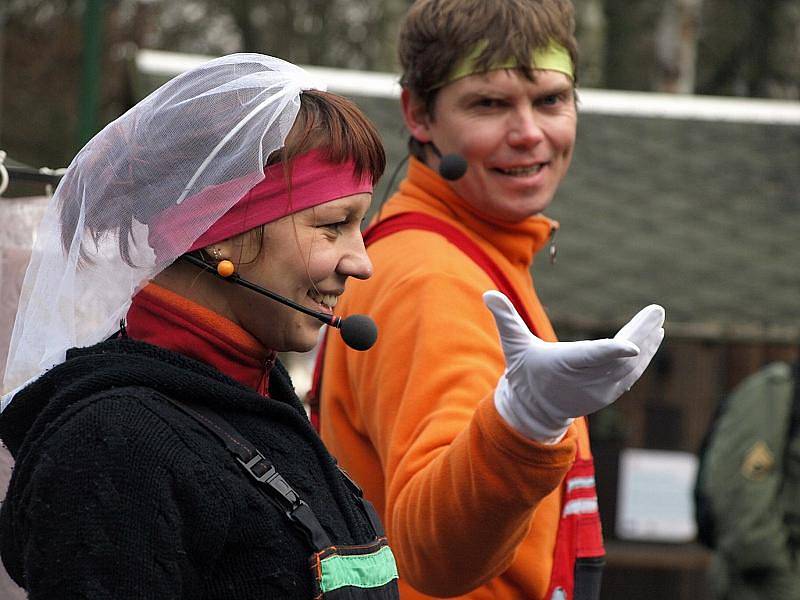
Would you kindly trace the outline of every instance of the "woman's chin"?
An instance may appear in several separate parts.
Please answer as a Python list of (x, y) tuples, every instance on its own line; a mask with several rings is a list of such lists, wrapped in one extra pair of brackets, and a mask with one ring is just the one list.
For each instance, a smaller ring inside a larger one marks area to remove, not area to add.
[(288, 341), (287, 346), (288, 346), (287, 351), (302, 353), (311, 351), (317, 344), (320, 338), (319, 331), (322, 326), (321, 324), (317, 327), (315, 327), (307, 331), (298, 332), (298, 334)]
[(299, 344), (290, 350), (290, 351), (299, 353), (303, 353), (311, 351), (316, 345), (316, 339), (314, 343), (306, 344)]

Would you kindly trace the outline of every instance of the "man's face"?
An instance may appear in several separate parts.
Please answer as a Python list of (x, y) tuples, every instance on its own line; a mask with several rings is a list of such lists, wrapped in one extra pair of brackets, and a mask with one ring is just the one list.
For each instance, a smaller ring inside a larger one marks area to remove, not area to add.
[[(421, 104), (404, 92), (403, 102), (406, 121), (412, 135), (422, 142), (433, 142), (443, 154), (457, 153), (466, 159), (468, 168), (464, 177), (449, 184), (459, 195), (479, 212), (505, 221), (516, 222), (541, 212), (549, 205), (570, 164), (576, 135), (577, 117), (572, 80), (562, 73), (548, 70), (536, 71), (535, 81), (528, 80), (518, 70), (495, 70), (487, 73), (468, 76), (443, 87), (436, 98), (432, 115), (425, 112)], [(436, 170), (439, 159), (429, 152), (428, 164)]]

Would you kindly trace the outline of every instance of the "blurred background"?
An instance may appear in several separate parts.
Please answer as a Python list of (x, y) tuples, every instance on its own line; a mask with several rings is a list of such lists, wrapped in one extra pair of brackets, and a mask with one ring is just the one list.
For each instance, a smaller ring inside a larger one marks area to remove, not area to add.
[[(580, 111), (578, 141), (573, 165), (548, 214), (560, 222), (555, 265), (540, 257), (533, 269), (537, 289), (562, 339), (607, 337), (642, 306), (655, 301), (667, 308), (667, 339), (643, 379), (615, 405), (591, 418), (600, 501), (609, 554), (603, 598), (705, 598), (709, 553), (695, 542), (690, 491), (698, 450), (717, 403), (737, 383), (769, 361), (797, 359), (800, 342), (800, 14), (800, 0), (575, 0), (581, 56), (579, 80)], [(91, 136), (165, 80), (198, 61), (229, 52), (251, 51), (275, 55), (299, 64), (326, 68), (331, 90), (353, 97), (379, 126), (389, 153), (389, 170), (375, 196), (379, 201), (404, 153), (406, 142), (397, 100), (395, 40), (398, 23), (410, 0), (1, 0), (0, 5), (0, 149), (8, 166), (62, 169)], [(13, 180), (0, 198), (0, 373), (34, 231), (48, 192), (42, 179)], [(288, 356), (300, 394), (308, 387), (308, 357)], [(0, 599), (22, 597), (7, 583), (0, 582)]]

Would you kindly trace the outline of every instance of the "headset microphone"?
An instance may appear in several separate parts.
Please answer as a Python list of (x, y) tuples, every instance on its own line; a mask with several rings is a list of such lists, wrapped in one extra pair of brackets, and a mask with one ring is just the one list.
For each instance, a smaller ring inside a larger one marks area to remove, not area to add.
[(467, 170), (468, 166), (467, 161), (460, 155), (454, 153), (443, 155), (434, 142), (428, 142), (433, 152), (440, 160), (438, 170), (441, 177), (449, 181), (455, 181), (463, 177)]
[(457, 180), (464, 176), (468, 167), (466, 160), (461, 156), (457, 154), (448, 154), (441, 157), (439, 167), (439, 174), (445, 179), (451, 181)]
[(372, 319), (365, 315), (352, 315), (345, 318), (312, 310), (278, 294), (242, 278), (236, 273), (226, 276), (220, 274), (214, 266), (195, 256), (184, 254), (180, 258), (226, 281), (237, 284), (268, 297), (273, 300), (316, 318), (329, 326), (339, 329), (342, 338), (346, 345), (356, 350), (362, 351), (371, 348), (377, 339), (377, 327)]

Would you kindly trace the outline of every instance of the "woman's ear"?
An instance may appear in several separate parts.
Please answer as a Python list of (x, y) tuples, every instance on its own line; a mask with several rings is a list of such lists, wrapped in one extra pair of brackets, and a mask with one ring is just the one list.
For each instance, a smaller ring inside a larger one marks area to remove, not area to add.
[(401, 93), (401, 104), (404, 121), (407, 129), (412, 137), (423, 144), (428, 143), (432, 141), (430, 129), (430, 117), (423, 101), (407, 89), (403, 89)]
[(216, 262), (218, 262), (227, 258), (226, 253), (220, 248), (218, 244), (213, 244), (202, 249), (202, 253), (207, 257)]
[(258, 227), (226, 239), (212, 244), (203, 248), (203, 253), (217, 263), (222, 260), (231, 260), (235, 265), (252, 262), (259, 254), (262, 248), (263, 228)]
[(203, 248), (201, 252), (215, 262), (231, 258), (231, 254), (230, 249), (224, 240), (223, 242), (218, 242)]
[(215, 265), (220, 263), (220, 261), (227, 260), (237, 264), (241, 261), (240, 257), (241, 251), (235, 246), (234, 241), (237, 236), (233, 238), (220, 241), (205, 247), (202, 250), (203, 255)]

